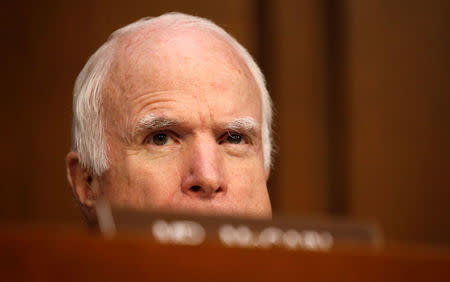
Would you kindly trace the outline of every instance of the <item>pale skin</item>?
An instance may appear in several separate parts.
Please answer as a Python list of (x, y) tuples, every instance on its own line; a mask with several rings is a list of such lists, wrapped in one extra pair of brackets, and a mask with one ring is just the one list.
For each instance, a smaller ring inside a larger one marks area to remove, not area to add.
[[(226, 41), (211, 32), (191, 29), (168, 31), (160, 34), (152, 29), (145, 29), (137, 33), (121, 38), (105, 91), (103, 117), (108, 148), (109, 169), (100, 177), (79, 166), (78, 152), (70, 152), (66, 159), (69, 182), (85, 213), (89, 216), (94, 216), (95, 201), (103, 196), (114, 205), (142, 209), (157, 209), (213, 215), (229, 215), (271, 218), (271, 207), (266, 185), (269, 170), (264, 168), (263, 150), (261, 136), (261, 125), (262, 119), (260, 94), (256, 84), (244, 62)], [(141, 39), (148, 32), (152, 32), (150, 38)]]

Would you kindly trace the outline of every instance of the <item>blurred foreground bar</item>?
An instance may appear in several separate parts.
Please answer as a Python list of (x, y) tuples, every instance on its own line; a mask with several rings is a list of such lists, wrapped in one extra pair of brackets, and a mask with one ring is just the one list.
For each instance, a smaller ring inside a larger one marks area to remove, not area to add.
[(448, 250), (435, 248), (403, 247), (385, 245), (377, 248), (359, 243), (326, 250), (287, 249), (283, 248), (227, 247), (223, 244), (215, 243), (195, 245), (177, 244), (169, 242), (161, 243), (151, 238), (151, 232), (140, 232), (136, 231), (118, 232), (112, 237), (104, 236), (98, 232), (82, 230), (67, 226), (18, 225), (14, 226), (1, 226), (0, 231), (0, 274), (3, 281), (109, 281), (258, 281), (442, 281), (450, 281), (450, 256)]
[(197, 246), (204, 245), (213, 245), (227, 247), (258, 248), (264, 249), (281, 248), (292, 250), (304, 249), (303, 250), (325, 251), (349, 245), (355, 245), (374, 248), (379, 248), (383, 245), (381, 233), (376, 225), (363, 222), (356, 222), (340, 218), (275, 217), (271, 220), (263, 219), (216, 216), (204, 216), (182, 213), (163, 213), (159, 211), (125, 209), (111, 207), (106, 201), (98, 201), (96, 205), (99, 225), (100, 229), (104, 235), (111, 238), (117, 235), (132, 232), (146, 233), (148, 238), (163, 244), (176, 244)]

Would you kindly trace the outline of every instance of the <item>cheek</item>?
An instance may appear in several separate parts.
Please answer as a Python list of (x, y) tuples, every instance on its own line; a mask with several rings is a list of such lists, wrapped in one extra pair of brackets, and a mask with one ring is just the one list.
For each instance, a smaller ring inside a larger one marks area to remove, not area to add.
[(143, 155), (138, 154), (134, 154), (126, 157), (115, 170), (115, 177), (111, 180), (112, 186), (110, 198), (116, 205), (140, 208), (157, 208), (165, 206), (178, 194), (181, 180), (179, 160), (173, 159), (157, 159), (150, 160)]
[(267, 188), (266, 177), (263, 162), (259, 161), (248, 165), (241, 168), (240, 178), (244, 180), (235, 184), (241, 186), (237, 190), (236, 201), (239, 201), (243, 210), (245, 215), (266, 218), (271, 218), (272, 214), (271, 205)]
[(166, 206), (180, 190), (181, 177), (179, 161), (175, 159), (160, 159), (146, 162), (137, 161), (133, 163), (133, 167), (130, 169), (133, 171), (135, 182), (134, 186), (138, 189), (143, 189), (150, 198), (146, 201), (151, 203), (155, 207)]
[(230, 190), (235, 200), (240, 202), (244, 201), (246, 205), (247, 204), (251, 204), (255, 201), (260, 199), (265, 196), (266, 192), (266, 184), (264, 172), (262, 165), (260, 161), (253, 160), (249, 160), (244, 162), (230, 162), (227, 166), (228, 181), (230, 186)]

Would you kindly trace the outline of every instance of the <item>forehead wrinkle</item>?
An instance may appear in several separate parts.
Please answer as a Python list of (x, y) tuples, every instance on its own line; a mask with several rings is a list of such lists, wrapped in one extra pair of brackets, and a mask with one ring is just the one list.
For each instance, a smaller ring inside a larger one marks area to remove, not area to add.
[(139, 107), (135, 109), (133, 114), (138, 115), (139, 113), (145, 109), (149, 108), (150, 105), (155, 104), (153, 105), (171, 102), (174, 102), (175, 99), (165, 94), (167, 94), (174, 91), (170, 90), (166, 90), (168, 91), (163, 91), (151, 92), (143, 94), (133, 95), (129, 95), (128, 99), (130, 103), (134, 105), (138, 105)]
[(164, 95), (166, 93), (171, 91), (160, 91), (156, 92), (151, 92), (142, 94), (132, 95), (125, 95), (117, 96), (113, 104), (113, 109), (115, 112), (115, 114), (122, 117), (122, 119), (126, 118), (125, 122), (125, 126), (128, 131), (133, 130), (134, 126), (135, 126), (136, 118), (140, 116), (142, 112), (151, 110), (160, 109), (164, 108), (164, 104), (168, 103), (173, 102), (173, 99)]

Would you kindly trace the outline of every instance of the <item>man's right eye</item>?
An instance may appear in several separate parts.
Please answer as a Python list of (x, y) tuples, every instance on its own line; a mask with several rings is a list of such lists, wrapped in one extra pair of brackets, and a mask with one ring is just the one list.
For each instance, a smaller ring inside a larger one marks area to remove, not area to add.
[(171, 142), (173, 140), (172, 138), (168, 133), (164, 132), (158, 132), (148, 136), (145, 141), (145, 143), (154, 145), (158, 146), (162, 146), (167, 144)]

